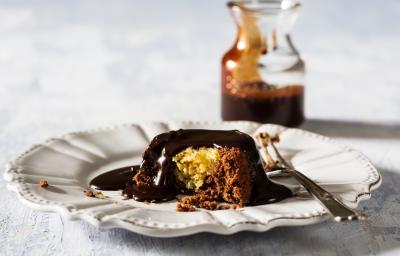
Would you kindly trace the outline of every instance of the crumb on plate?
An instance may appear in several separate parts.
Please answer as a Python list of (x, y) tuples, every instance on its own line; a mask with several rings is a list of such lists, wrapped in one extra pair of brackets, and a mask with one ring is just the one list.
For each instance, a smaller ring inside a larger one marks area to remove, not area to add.
[(44, 179), (40, 179), (38, 185), (42, 188), (47, 188), (49, 186), (48, 182)]
[(83, 191), (85, 195), (85, 196), (90, 197), (94, 197), (94, 194), (91, 188), (87, 188)]
[(97, 193), (96, 191), (95, 197), (99, 199), (105, 199), (105, 196), (102, 192), (98, 191)]

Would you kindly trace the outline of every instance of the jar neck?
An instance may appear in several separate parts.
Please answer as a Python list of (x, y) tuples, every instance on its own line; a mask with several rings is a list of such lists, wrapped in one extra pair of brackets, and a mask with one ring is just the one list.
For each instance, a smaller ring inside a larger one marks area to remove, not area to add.
[(291, 48), (287, 39), (293, 25), (298, 15), (298, 8), (287, 10), (273, 9), (273, 11), (267, 12), (259, 12), (251, 11), (240, 5), (228, 5), (231, 9), (232, 15), (238, 27), (238, 47), (244, 49), (259, 48), (263, 54), (270, 52), (279, 48)]

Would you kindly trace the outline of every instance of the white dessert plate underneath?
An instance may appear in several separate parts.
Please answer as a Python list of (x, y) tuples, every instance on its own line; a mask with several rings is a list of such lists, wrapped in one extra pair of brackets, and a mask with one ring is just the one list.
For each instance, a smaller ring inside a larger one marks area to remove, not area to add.
[[(251, 135), (264, 131), (280, 134), (280, 142), (277, 146), (284, 156), (300, 171), (339, 197), (347, 206), (354, 207), (362, 200), (369, 199), (371, 191), (379, 186), (381, 181), (380, 175), (365, 156), (324, 136), (298, 129), (291, 129), (276, 125), (247, 122), (197, 122), (185, 121), (181, 122), (131, 124), (68, 134), (59, 138), (55, 138), (34, 146), (7, 165), (4, 177), (8, 182), (8, 188), (17, 193), (19, 199), (28, 206), (38, 210), (57, 212), (65, 218), (82, 219), (100, 228), (122, 228), (144, 235), (160, 237), (170, 237), (187, 235), (202, 232), (209, 232), (221, 234), (230, 234), (245, 230), (262, 232), (278, 226), (308, 225), (326, 220), (328, 216), (322, 206), (312, 198), (302, 197), (294, 197), (272, 204), (247, 207), (235, 210), (222, 210), (214, 211), (202, 210), (194, 212), (175, 212), (176, 202), (156, 203), (147, 204), (130, 200), (122, 200), (121, 191), (104, 191), (106, 199), (88, 198), (82, 193), (93, 177), (110, 170), (140, 163), (142, 154), (153, 137), (160, 133), (181, 128), (188, 129), (202, 128), (227, 130), (236, 129)], [(43, 177), (50, 185), (45, 189), (39, 187), (38, 183)]]

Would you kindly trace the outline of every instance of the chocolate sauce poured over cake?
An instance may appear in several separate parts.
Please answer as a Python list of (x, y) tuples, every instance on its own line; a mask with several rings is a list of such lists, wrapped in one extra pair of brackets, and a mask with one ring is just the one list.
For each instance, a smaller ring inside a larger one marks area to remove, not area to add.
[(123, 190), (123, 195), (127, 198), (132, 198), (138, 201), (150, 201), (157, 202), (166, 201), (174, 199), (179, 192), (176, 186), (173, 173), (176, 168), (176, 164), (171, 160), (176, 154), (188, 147), (196, 148), (205, 147), (238, 147), (246, 154), (253, 170), (252, 180), (253, 182), (252, 195), (249, 205), (257, 205), (271, 203), (279, 201), (291, 196), (291, 191), (285, 187), (272, 182), (267, 178), (257, 149), (254, 141), (251, 136), (236, 130), (227, 131), (217, 130), (181, 130), (183, 129), (160, 134), (153, 139), (143, 155), (143, 159), (140, 169), (152, 178), (152, 184), (145, 189), (138, 189), (132, 179), (139, 169), (138, 166), (127, 167), (118, 169), (102, 174), (91, 181), (90, 184), (93, 188), (101, 190)]

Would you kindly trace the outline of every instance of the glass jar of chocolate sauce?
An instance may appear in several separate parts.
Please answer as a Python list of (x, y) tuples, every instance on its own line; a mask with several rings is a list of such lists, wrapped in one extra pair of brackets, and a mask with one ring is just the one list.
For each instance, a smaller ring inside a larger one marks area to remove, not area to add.
[(227, 3), (238, 27), (238, 35), (232, 48), (222, 58), (222, 119), (227, 120), (248, 120), (263, 123), (274, 123), (289, 126), (298, 126), (304, 119), (304, 80), (305, 66), (298, 52), (291, 42), (289, 31), (296, 18), (300, 6), (299, 2), (292, 0), (276, 1), (278, 0), (256, 1), (232, 1)]

